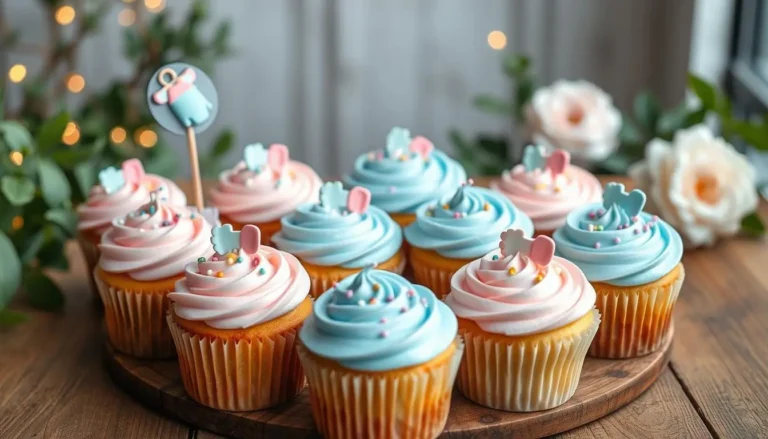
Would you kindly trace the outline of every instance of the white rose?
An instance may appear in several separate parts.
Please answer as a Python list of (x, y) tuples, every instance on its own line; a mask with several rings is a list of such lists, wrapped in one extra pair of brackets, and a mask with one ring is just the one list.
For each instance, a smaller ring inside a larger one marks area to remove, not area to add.
[(618, 133), (621, 127), (621, 113), (614, 107), (611, 97), (598, 87), (586, 81), (565, 81), (561, 80), (548, 87), (538, 89), (534, 94), (526, 110), (526, 124), (533, 141), (550, 147), (565, 149), (570, 152), (576, 163), (584, 164), (604, 159), (618, 147)]
[(742, 218), (756, 209), (758, 200), (755, 188), (756, 172), (749, 162), (722, 138), (715, 138), (710, 129), (702, 124), (676, 133), (672, 144), (659, 139), (652, 140), (646, 147), (645, 160), (630, 168), (629, 173), (639, 188), (645, 191), (648, 197), (647, 209), (654, 211), (679, 231), (687, 246), (712, 245), (719, 236), (731, 236), (739, 231)]

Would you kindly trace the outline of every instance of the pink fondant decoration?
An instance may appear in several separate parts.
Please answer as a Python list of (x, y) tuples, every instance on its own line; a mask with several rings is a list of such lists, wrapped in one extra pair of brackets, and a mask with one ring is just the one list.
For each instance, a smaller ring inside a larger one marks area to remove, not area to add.
[(354, 187), (349, 192), (347, 200), (347, 208), (350, 212), (357, 213), (365, 213), (370, 204), (371, 198), (371, 193), (368, 189), (361, 187)]
[(534, 239), (530, 246), (529, 254), (529, 258), (538, 265), (544, 266), (548, 265), (554, 255), (555, 249), (555, 242), (550, 238), (546, 236), (539, 236)]
[(143, 180), (145, 176), (145, 172), (142, 163), (137, 159), (130, 159), (123, 162), (121, 166), (123, 174), (125, 181), (135, 184), (139, 184)]
[(416, 136), (418, 137), (413, 138), (409, 145), (409, 149), (414, 152), (418, 153), (422, 158), (427, 159), (431, 153), (434, 148), (433, 143), (425, 137), (421, 136)]
[(268, 154), (267, 161), (270, 168), (276, 173), (280, 174), (283, 170), (286, 165), (289, 161), (289, 151), (287, 146), (282, 144), (272, 144), (268, 150)]
[(500, 234), (501, 241), (499, 246), (503, 257), (510, 256), (519, 253), (527, 256), (534, 262), (539, 265), (545, 266), (550, 262), (554, 254), (555, 248), (555, 243), (551, 238), (544, 236), (540, 236), (535, 239), (530, 239), (525, 237), (523, 231), (519, 229), (508, 229)]
[(261, 233), (259, 228), (253, 225), (247, 225), (243, 227), (240, 233), (240, 245), (242, 250), (249, 254), (254, 254), (258, 252), (260, 244), (261, 237)]
[(549, 156), (546, 161), (546, 168), (550, 170), (553, 175), (556, 176), (564, 173), (570, 162), (570, 153), (564, 150), (559, 149), (552, 152)]

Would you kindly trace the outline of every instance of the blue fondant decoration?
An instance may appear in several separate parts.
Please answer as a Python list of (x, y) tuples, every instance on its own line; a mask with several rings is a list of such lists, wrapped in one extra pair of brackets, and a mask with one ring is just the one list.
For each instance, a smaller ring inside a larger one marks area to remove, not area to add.
[(176, 134), (185, 134), (188, 128), (193, 128), (196, 133), (200, 133), (211, 125), (218, 110), (218, 98), (214, 85), (208, 76), (198, 68), (184, 63), (172, 63), (161, 68), (152, 75), (147, 91), (147, 95), (150, 111), (157, 122), (164, 128)]
[(527, 172), (531, 172), (540, 169), (544, 169), (546, 164), (546, 160), (544, 148), (542, 146), (534, 145), (527, 145), (524, 151), (523, 158), (522, 162)]
[(399, 127), (392, 128), (387, 137), (385, 151), (387, 157), (394, 158), (399, 157), (400, 155), (408, 153), (411, 140), (410, 131), (407, 129)]
[(625, 185), (618, 183), (607, 183), (603, 197), (603, 205), (606, 209), (610, 209), (614, 204), (620, 207), (630, 217), (637, 216), (642, 210), (646, 202), (646, 194), (640, 190), (636, 189), (628, 193), (625, 190)]
[(112, 194), (121, 188), (125, 185), (125, 181), (122, 170), (120, 170), (110, 166), (110, 167), (104, 169), (99, 172), (98, 177), (101, 185), (107, 194)]
[(213, 245), (215, 251), (220, 255), (225, 255), (230, 252), (236, 252), (241, 247), (240, 238), (240, 232), (233, 231), (231, 224), (226, 224), (221, 226), (213, 227), (212, 232), (211, 242)]
[(337, 210), (345, 210), (348, 196), (348, 191), (344, 190), (341, 182), (337, 181), (335, 182), (327, 182), (322, 185), (319, 196), (321, 205), (326, 209)]
[(261, 143), (248, 144), (244, 149), (244, 160), (248, 169), (254, 172), (261, 172), (267, 163), (267, 159), (268, 155), (267, 150)]

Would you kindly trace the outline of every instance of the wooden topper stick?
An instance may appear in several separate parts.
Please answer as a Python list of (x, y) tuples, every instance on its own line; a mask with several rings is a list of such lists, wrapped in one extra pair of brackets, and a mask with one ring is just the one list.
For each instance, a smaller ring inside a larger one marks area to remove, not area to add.
[(203, 212), (204, 203), (201, 179), (200, 174), (195, 132), (193, 127), (188, 127), (186, 131), (188, 151), (190, 159), (191, 174), (192, 178), (195, 204), (199, 212)]

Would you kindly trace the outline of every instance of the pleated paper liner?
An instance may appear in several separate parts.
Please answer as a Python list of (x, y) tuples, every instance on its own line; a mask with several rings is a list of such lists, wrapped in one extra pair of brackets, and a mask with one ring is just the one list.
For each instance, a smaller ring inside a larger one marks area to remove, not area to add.
[(685, 275), (682, 263), (680, 263), (667, 275), (655, 282), (635, 287), (618, 287), (600, 283), (593, 283), (597, 294), (596, 306), (600, 310), (603, 322), (600, 327), (589, 351), (590, 356), (602, 358), (619, 359), (638, 357), (652, 353), (662, 345), (669, 328), (675, 302), (679, 294)]
[(478, 404), (500, 410), (515, 412), (530, 412), (550, 409), (559, 406), (572, 397), (576, 390), (587, 351), (600, 323), (600, 314), (594, 308), (590, 313), (565, 327), (546, 333), (523, 337), (510, 337), (484, 332), (475, 324), (461, 319), (459, 332), (464, 338), (466, 351), (460, 367), (456, 386), (466, 398)]
[(88, 280), (94, 300), (100, 304), (102, 302), (93, 276), (94, 270), (97, 266), (100, 255), (98, 245), (99, 239), (94, 235), (92, 236), (86, 232), (79, 232), (76, 238), (79, 246), (82, 252), (87, 266)]
[(271, 240), (272, 236), (281, 230), (281, 221), (279, 218), (276, 220), (263, 223), (243, 223), (233, 220), (222, 214), (219, 221), (223, 224), (231, 224), (234, 231), (240, 231), (245, 225), (252, 224), (258, 226), (261, 232), (261, 244), (263, 245), (272, 246)]
[[(350, 269), (338, 267), (329, 267), (316, 265), (301, 261), (301, 263), (308, 273), (311, 281), (311, 286), (310, 293), (313, 298), (316, 298), (333, 287), (334, 284), (353, 274), (360, 272), (363, 268), (358, 268)], [(376, 269), (402, 274), (406, 265), (406, 258), (403, 251), (399, 251), (389, 259), (376, 265)]]
[(111, 275), (101, 272), (98, 268), (92, 273), (104, 305), (107, 333), (110, 343), (119, 351), (138, 358), (151, 359), (173, 358), (176, 353), (171, 335), (166, 322), (166, 317), (169, 303), (167, 294), (173, 290), (173, 286), (180, 276), (153, 283), (142, 283), (134, 281), (121, 285), (116, 282), (110, 284), (108, 279), (113, 280)]
[(187, 331), (176, 323), (172, 312), (166, 317), (177, 349), (182, 382), (188, 395), (201, 404), (218, 410), (235, 411), (253, 411), (275, 406), (293, 399), (305, 388), (306, 380), (296, 350), (299, 329), (303, 320), (286, 330), (259, 337), (237, 337), (227, 338), (196, 334)]
[(415, 283), (422, 285), (430, 289), (438, 298), (443, 299), (450, 293), (451, 287), (451, 279), (455, 273), (472, 260), (468, 259), (451, 259), (438, 255), (436, 252), (411, 246), (409, 251), (410, 257), (410, 262), (413, 272)]
[(437, 437), (444, 428), (450, 408), (451, 392), (464, 347), (463, 342), (458, 337), (451, 347), (431, 361), (421, 365), (385, 372), (365, 372), (346, 369), (331, 361), (319, 357), (299, 345), (299, 355), (307, 373), (313, 417), (321, 436), (327, 439), (390, 438), (413, 439), (429, 439)]

